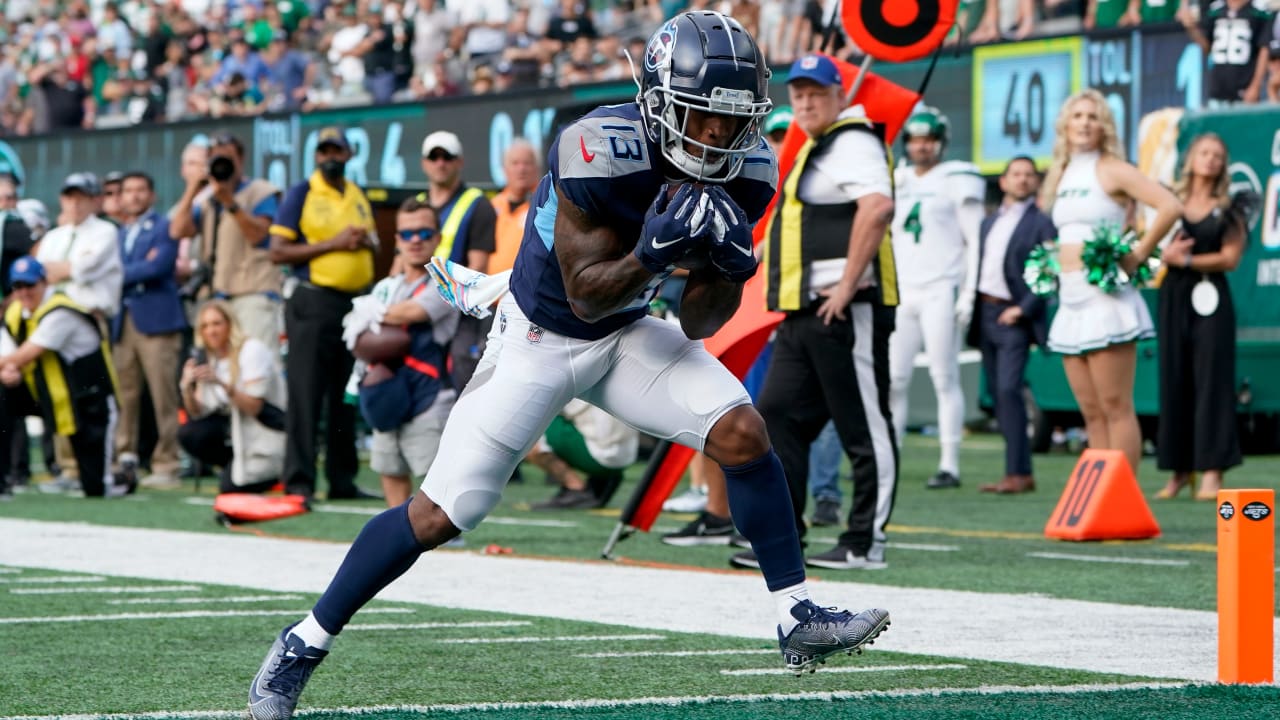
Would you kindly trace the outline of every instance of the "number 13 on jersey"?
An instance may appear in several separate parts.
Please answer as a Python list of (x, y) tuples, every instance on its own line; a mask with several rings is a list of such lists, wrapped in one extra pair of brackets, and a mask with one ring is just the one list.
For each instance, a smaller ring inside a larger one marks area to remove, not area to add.
[(1080, 88), (1082, 69), (1082, 39), (1076, 37), (975, 48), (972, 68), (975, 98), (972, 117), (974, 161), (983, 173), (1000, 173), (1010, 158), (1019, 155), (1029, 155), (1043, 168), (1051, 158), (1054, 139), (1054, 123), (1063, 102)]

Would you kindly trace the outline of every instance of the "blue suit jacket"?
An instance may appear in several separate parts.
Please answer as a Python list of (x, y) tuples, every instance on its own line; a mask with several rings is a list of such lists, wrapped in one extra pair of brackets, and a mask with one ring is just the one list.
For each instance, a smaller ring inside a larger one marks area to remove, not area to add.
[[(178, 248), (177, 241), (170, 236), (170, 224), (167, 218), (151, 210), (139, 220), (141, 228), (129, 253), (124, 252), (128, 228), (121, 228), (119, 232), (119, 249), (124, 269), (122, 293), (122, 310), (129, 313), (138, 330), (148, 336), (182, 331), (187, 324), (179, 296), (174, 271)], [(112, 322), (113, 339), (119, 340), (123, 311)]]
[[(1024, 265), (1031, 251), (1036, 245), (1053, 240), (1058, 234), (1050, 218), (1040, 211), (1033, 201), (1026, 211), (1013, 232), (1003, 260), (1003, 273), (1014, 303), (1022, 308), (1023, 316), (1020, 324), (1030, 332), (1035, 342), (1044, 347), (1047, 337), (1046, 301), (1031, 292), (1023, 277)], [(980, 226), (979, 278), (985, 255), (985, 245), (987, 237), (998, 215), (994, 213), (985, 217)], [(981, 323), (975, 319), (970, 325), (966, 341), (973, 347), (981, 348)], [(979, 307), (980, 299), (975, 296), (975, 307)]]

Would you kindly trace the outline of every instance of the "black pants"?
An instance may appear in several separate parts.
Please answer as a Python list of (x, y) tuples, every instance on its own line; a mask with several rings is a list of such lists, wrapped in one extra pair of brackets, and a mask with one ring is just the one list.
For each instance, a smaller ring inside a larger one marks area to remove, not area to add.
[(355, 441), (355, 407), (344, 403), (344, 391), (355, 360), (342, 341), (342, 319), (351, 308), (351, 294), (301, 284), (286, 303), (285, 316), (288, 345), (286, 368), (289, 401), (286, 426), (287, 446), (284, 480), (288, 493), (310, 496), (315, 495), (318, 428), (323, 416), (325, 427), (325, 474), (329, 484), (329, 497), (349, 497), (355, 494), (354, 478), (359, 469)]
[(829, 419), (833, 421), (841, 443), (852, 464), (854, 487), (853, 500), (845, 530), (838, 543), (860, 554), (883, 554), (884, 528), (891, 514), (896, 486), (898, 460), (889, 407), (888, 341), (894, 326), (894, 308), (858, 301), (846, 313), (846, 319), (826, 325), (814, 313), (815, 307), (787, 314), (776, 334), (771, 362), (757, 403), (788, 480), (797, 529), (803, 538), (805, 532), (804, 511), (808, 493), (809, 448)]
[(978, 315), (973, 322), (981, 322), (981, 348), (983, 368), (988, 391), (993, 398), (998, 425), (1005, 440), (1005, 475), (1032, 475), (1031, 453), (1027, 430), (1028, 418), (1023, 396), (1026, 364), (1033, 339), (1031, 331), (1025, 324), (1006, 326), (998, 323), (998, 316), (1012, 304), (984, 302), (979, 302)]
[(216, 413), (199, 419), (192, 420), (179, 427), (177, 435), (178, 443), (183, 450), (204, 465), (220, 468), (219, 479), (219, 490), (223, 493), (243, 492), (241, 493), (265, 492), (275, 486), (276, 480), (272, 479), (237, 487), (231, 480), (231, 466), (234, 456), (234, 451), (230, 441), (230, 418), (226, 415)]
[(1227, 281), (1222, 274), (1209, 274), (1208, 278), (1218, 291), (1219, 303), (1215, 312), (1207, 317), (1199, 316), (1191, 306), (1191, 292), (1203, 275), (1174, 268), (1168, 272), (1159, 292), (1160, 411), (1157, 438), (1157, 459), (1159, 469), (1177, 472), (1224, 470), (1242, 463), (1236, 416), (1235, 363), (1236, 318)]
[[(77, 432), (68, 438), (78, 465), (81, 485), (87, 497), (101, 497), (105, 495), (106, 487), (105, 478), (112, 461), (118, 413), (114, 396), (81, 403), (76, 410)], [(46, 418), (46, 432), (50, 432), (52, 427)]]

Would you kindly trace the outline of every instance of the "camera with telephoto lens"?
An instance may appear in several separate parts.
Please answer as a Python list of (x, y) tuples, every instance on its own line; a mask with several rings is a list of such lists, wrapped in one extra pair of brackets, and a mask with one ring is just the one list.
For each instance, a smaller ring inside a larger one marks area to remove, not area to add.
[(216, 181), (223, 182), (230, 179), (235, 173), (235, 166), (233, 161), (229, 158), (225, 156), (214, 156), (210, 158), (208, 172), (209, 176)]
[(191, 301), (196, 299), (202, 289), (211, 282), (213, 274), (212, 268), (208, 265), (201, 263), (194, 268), (189, 278), (179, 287), (178, 292), (179, 296), (182, 300)]

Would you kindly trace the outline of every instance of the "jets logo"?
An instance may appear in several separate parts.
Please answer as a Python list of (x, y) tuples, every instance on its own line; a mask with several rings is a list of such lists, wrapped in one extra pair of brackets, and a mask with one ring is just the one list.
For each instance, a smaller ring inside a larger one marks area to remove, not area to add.
[(646, 50), (645, 64), (647, 71), (655, 71), (667, 66), (674, 44), (677, 30), (674, 22), (668, 21), (651, 40)]

